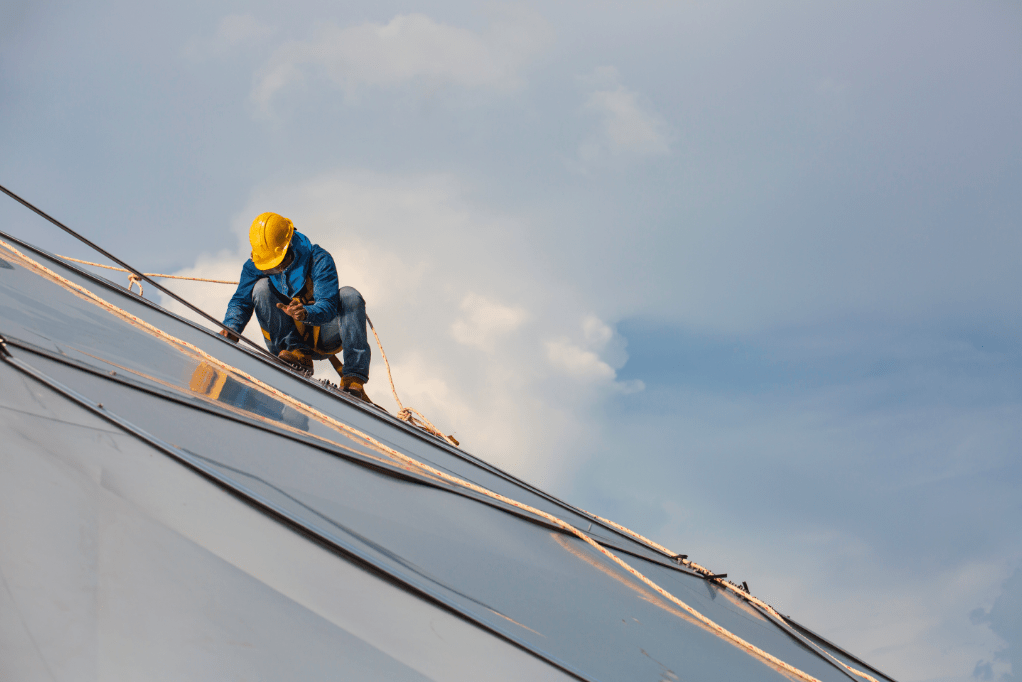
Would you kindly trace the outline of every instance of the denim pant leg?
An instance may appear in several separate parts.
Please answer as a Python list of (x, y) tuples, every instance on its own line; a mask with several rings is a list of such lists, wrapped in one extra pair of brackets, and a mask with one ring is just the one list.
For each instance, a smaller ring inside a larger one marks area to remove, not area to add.
[(367, 331), (365, 309), (365, 301), (357, 290), (351, 287), (343, 287), (339, 289), (340, 308), (338, 316), (326, 324), (320, 326), (319, 346), (328, 350), (343, 346), (343, 373), (345, 377), (350, 376), (368, 382), (371, 353), (367, 338)]
[(286, 305), (290, 302), (288, 298), (279, 293), (266, 278), (260, 278), (253, 287), (252, 296), (255, 313), (263, 334), (269, 352), (275, 356), (285, 349), (307, 348), (307, 344), (302, 339), (292, 319), (275, 305), (279, 302)]

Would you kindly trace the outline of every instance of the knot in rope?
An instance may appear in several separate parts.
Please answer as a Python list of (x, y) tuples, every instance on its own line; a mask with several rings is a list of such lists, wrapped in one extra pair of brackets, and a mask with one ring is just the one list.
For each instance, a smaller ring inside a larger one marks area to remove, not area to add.
[(129, 293), (132, 289), (133, 285), (137, 284), (139, 291), (139, 296), (143, 296), (143, 282), (141, 278), (137, 275), (129, 273), (128, 278), (129, 282), (128, 289)]
[[(143, 290), (143, 281), (141, 277), (124, 268), (111, 266), (84, 260), (64, 256), (57, 254), (57, 257), (69, 261), (110, 270), (128, 273), (128, 281), (129, 279), (128, 291), (132, 291), (132, 287), (137, 284), (139, 288), (139, 294), (141, 297)], [(164, 274), (160, 273), (143, 273), (143, 276), (151, 278), (162, 278), (223, 284), (238, 285), (238, 281), (232, 281)]]
[(389, 362), (379, 337), (371, 320), (367, 315), (366, 320), (374, 335), (384, 361), (393, 397), (399, 409), (397, 414), (398, 418), (431, 434), (455, 446), (459, 446), (459, 441), (451, 435), (446, 435), (438, 429), (420, 412), (412, 408), (405, 407), (398, 396), (393, 379)]
[(461, 443), (451, 435), (445, 435), (430, 422), (423, 414), (412, 408), (401, 407), (397, 415), (398, 418), (411, 424), (423, 430), (456, 446)]

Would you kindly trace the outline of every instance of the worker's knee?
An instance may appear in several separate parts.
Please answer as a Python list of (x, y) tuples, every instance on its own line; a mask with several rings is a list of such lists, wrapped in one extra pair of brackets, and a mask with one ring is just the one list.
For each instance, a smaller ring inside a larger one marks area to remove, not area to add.
[(262, 302), (269, 302), (273, 295), (271, 285), (268, 279), (264, 278), (259, 278), (253, 286), (251, 297), (254, 304), (258, 305)]
[(342, 307), (345, 310), (364, 308), (365, 302), (361, 294), (355, 288), (348, 286), (339, 288), (339, 296)]

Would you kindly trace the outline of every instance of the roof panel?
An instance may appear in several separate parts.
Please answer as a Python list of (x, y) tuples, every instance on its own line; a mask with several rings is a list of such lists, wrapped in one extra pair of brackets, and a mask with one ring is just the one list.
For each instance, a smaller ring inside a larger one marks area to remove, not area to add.
[(0, 679), (217, 681), (225, 679), (278, 680), (451, 679), (568, 679), (562, 672), (455, 615), (350, 562), (270, 518), (104, 420), (0, 362), (0, 473)]

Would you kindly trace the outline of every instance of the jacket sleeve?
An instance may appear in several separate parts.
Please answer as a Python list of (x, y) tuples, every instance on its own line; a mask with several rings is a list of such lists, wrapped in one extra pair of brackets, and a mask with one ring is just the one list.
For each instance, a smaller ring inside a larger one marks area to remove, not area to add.
[(305, 308), (307, 315), (305, 323), (314, 326), (320, 326), (327, 323), (338, 315), (339, 300), (339, 283), (335, 264), (331, 255), (317, 245), (312, 248), (310, 275), (313, 282), (313, 295), (315, 303)]
[(248, 260), (243, 267), (238, 287), (228, 305), (224, 320), (224, 325), (241, 334), (251, 317), (254, 309), (252, 298), (253, 287), (262, 274), (255, 267), (251, 260)]

